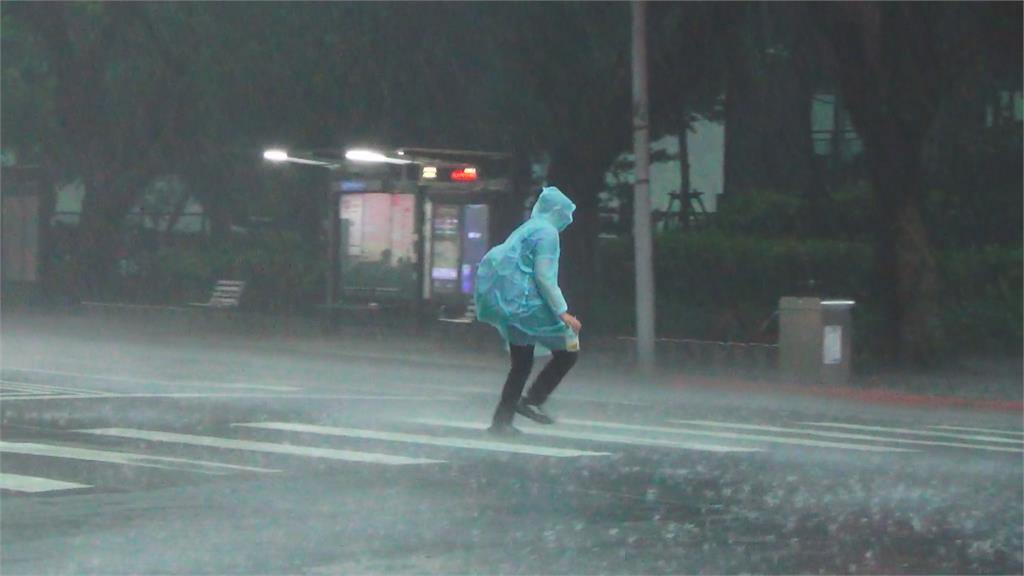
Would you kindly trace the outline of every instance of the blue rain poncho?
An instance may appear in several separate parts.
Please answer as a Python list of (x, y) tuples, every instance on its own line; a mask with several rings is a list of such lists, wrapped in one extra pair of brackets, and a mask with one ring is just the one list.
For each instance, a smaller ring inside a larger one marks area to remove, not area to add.
[(492, 248), (483, 258), (478, 268), (475, 294), (478, 319), (496, 327), (506, 341), (516, 345), (539, 344), (550, 349), (564, 349), (572, 331), (559, 317), (569, 309), (558, 285), (558, 271), (560, 250), (559, 233), (570, 225), (576, 205), (556, 187), (545, 187), (533, 208), (531, 218), (516, 229), (505, 242)]

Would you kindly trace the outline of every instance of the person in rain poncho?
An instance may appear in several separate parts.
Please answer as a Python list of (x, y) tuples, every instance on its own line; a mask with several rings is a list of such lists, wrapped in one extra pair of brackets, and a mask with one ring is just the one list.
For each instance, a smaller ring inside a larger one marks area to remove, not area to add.
[[(571, 225), (575, 204), (556, 187), (545, 187), (534, 206), (530, 218), (513, 232), (505, 242), (491, 249), (484, 257), (479, 266), (475, 294), (478, 319), (496, 327), (510, 347), (511, 366), (489, 431), (501, 435), (513, 435), (519, 432), (511, 424), (516, 412), (542, 424), (550, 424), (554, 421), (541, 407), (576, 362), (579, 346), (578, 335), (582, 324), (568, 312), (568, 306), (558, 285), (558, 271), (560, 248), (559, 233)], [(552, 352), (552, 358), (538, 376), (525, 397), (520, 397), (532, 370), (535, 349), (538, 345)]]

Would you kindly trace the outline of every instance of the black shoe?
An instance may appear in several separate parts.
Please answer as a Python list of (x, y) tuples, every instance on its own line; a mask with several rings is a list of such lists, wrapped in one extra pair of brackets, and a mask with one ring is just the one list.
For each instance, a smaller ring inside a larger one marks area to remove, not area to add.
[(516, 412), (538, 423), (547, 425), (554, 424), (554, 419), (544, 411), (542, 407), (538, 405), (528, 403), (524, 400), (521, 399), (516, 407)]
[(522, 432), (511, 424), (503, 424), (493, 423), (486, 431), (492, 435), (507, 438), (514, 438), (522, 435)]

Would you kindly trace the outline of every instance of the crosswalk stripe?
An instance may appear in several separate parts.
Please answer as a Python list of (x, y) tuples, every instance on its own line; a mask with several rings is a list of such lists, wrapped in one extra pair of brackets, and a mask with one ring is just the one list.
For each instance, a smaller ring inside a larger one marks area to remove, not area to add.
[(101, 392), (89, 390), (54, 385), (29, 383), (4, 379), (0, 381), (0, 387), (43, 394), (63, 393), (72, 394), (96, 394)]
[(216, 475), (227, 474), (233, 471), (258, 472), (280, 472), (278, 470), (172, 457), (154, 456), (123, 452), (119, 452), (33, 443), (0, 441), (0, 453), (5, 453), (29, 455), (119, 464), (125, 465), (187, 471)]
[[(207, 381), (189, 381), (167, 380), (143, 377), (131, 377), (73, 372), (67, 371), (50, 370), (12, 367), (8, 369), (17, 372), (23, 372), (72, 377), (119, 382), (153, 384), (179, 386), (193, 386), (261, 389), (275, 391), (297, 391), (303, 388), (295, 386), (260, 384), (215, 382)], [(89, 391), (94, 394), (99, 391)]]
[(1024, 431), (1016, 430), (970, 427), (942, 425), (933, 425), (928, 427), (931, 428), (951, 430), (956, 430), (972, 432), (993, 433), (1011, 435), (1024, 436)]
[(384, 454), (272, 443), (157, 431), (121, 428), (80, 429), (78, 432), (144, 440), (158, 442), (168, 442), (208, 447), (233, 449), (345, 461), (392, 465), (430, 464), (444, 462), (440, 460), (404, 457)]
[(0, 391), (8, 392), (9, 391), (14, 391), (24, 393), (42, 393), (43, 391), (37, 388), (31, 387), (22, 386), (7, 382), (0, 381)]
[(37, 477), (6, 473), (0, 473), (0, 489), (10, 490), (19, 492), (36, 493), (84, 488), (89, 488), (89, 485)]
[[(529, 436), (543, 436), (634, 445), (651, 446), (713, 452), (761, 452), (759, 448), (740, 447), (661, 439), (646, 438), (635, 436), (606, 434), (567, 430), (560, 428), (530, 426), (526, 428)], [(427, 425), (476, 430), (484, 430), (487, 426), (475, 422), (442, 420), (436, 419), (422, 418), (409, 421)]]
[(240, 423), (233, 426), (274, 430), (291, 431), (307, 433), (428, 445), (513, 453), (542, 456), (559, 457), (606, 456), (611, 454), (603, 452), (595, 452), (519, 444), (447, 437), (438, 437), (423, 435), (338, 427), (333, 427), (294, 423), (270, 422), (268, 423)]
[(878, 436), (854, 433), (833, 432), (809, 429), (791, 428), (766, 425), (758, 425), (738, 423), (732, 423), (698, 420), (670, 420), (675, 423), (690, 424), (704, 426), (766, 431), (796, 434), (803, 434), (834, 438), (857, 440), (878, 441), (924, 445), (966, 448), (1005, 452), (1021, 452), (1021, 450), (1014, 448), (932, 440), (919, 440), (887, 436)]
[[(407, 386), (418, 390), (429, 389), (457, 393), (465, 395), (479, 395), (492, 396), (496, 393), (493, 387), (482, 387), (438, 384), (430, 384), (415, 382)], [(592, 394), (581, 394), (575, 391), (568, 391), (563, 395), (558, 396), (560, 400), (565, 400), (643, 407), (649, 407), (653, 404), (649, 402), (634, 401), (617, 398), (600, 397)]]
[(14, 390), (33, 393), (50, 392), (40, 388), (37, 386), (32, 386), (6, 381), (0, 380), (0, 390)]
[(37, 400), (58, 399), (67, 400), (71, 398), (76, 400), (93, 399), (152, 398), (269, 398), (298, 399), (357, 400), (380, 401), (440, 401), (456, 399), (454, 397), (438, 396), (410, 396), (355, 394), (324, 394), (244, 392), (180, 392), (176, 393), (128, 393), (124, 394), (110, 393), (104, 393), (92, 395), (77, 395), (73, 396), (52, 394), (40, 395), (33, 394), (8, 398), (8, 400)]
[(911, 449), (815, 440), (786, 437), (728, 432), (676, 427), (638, 425), (584, 420), (562, 419), (562, 423), (607, 428), (619, 428), (627, 430), (635, 430), (690, 435), (707, 436), (721, 438), (756, 441), (826, 448), (833, 448), (875, 452), (917, 452)]
[(63, 400), (98, 399), (109, 399), (116, 398), (131, 397), (131, 395), (113, 395), (104, 393), (88, 395), (84, 394), (69, 394), (65, 393), (61, 394), (45, 393), (47, 394), (33, 393), (26, 393), (4, 399), (8, 401), (14, 401), (27, 400), (31, 401), (56, 399)]
[(982, 436), (966, 434), (947, 432), (924, 431), (904, 428), (875, 426), (827, 422), (799, 422), (799, 424), (825, 427), (829, 427), (858, 430), (863, 430), (885, 432), (890, 432), (911, 435), (939, 436), (950, 437), (960, 439), (1002, 443), (1021, 444), (1020, 440), (989, 436)]

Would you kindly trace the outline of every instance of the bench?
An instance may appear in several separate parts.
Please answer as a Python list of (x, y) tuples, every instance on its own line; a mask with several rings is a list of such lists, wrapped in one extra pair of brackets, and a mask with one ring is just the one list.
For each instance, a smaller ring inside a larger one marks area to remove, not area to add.
[(479, 351), (491, 348), (494, 344), (494, 337), (497, 333), (491, 326), (477, 321), (475, 302), (470, 302), (463, 313), (457, 316), (445, 316), (445, 307), (442, 308), (438, 318), (438, 343), (444, 343), (459, 342), (463, 345), (473, 350)]
[(442, 313), (438, 318), (440, 322), (447, 323), (451, 325), (469, 325), (476, 322), (476, 317), (475, 302), (472, 302), (467, 305), (465, 312), (461, 316), (451, 317), (447, 317), (443, 315), (444, 308), (442, 306)]
[(353, 305), (361, 305), (368, 306), (374, 304), (379, 306), (389, 301), (394, 302), (400, 294), (400, 289), (387, 287), (344, 287), (342, 290), (343, 296), (347, 299), (352, 301)]
[(246, 281), (228, 280), (218, 280), (212, 290), (209, 300), (205, 302), (197, 302), (189, 303), (190, 306), (221, 309), (227, 309), (238, 308), (246, 286)]

